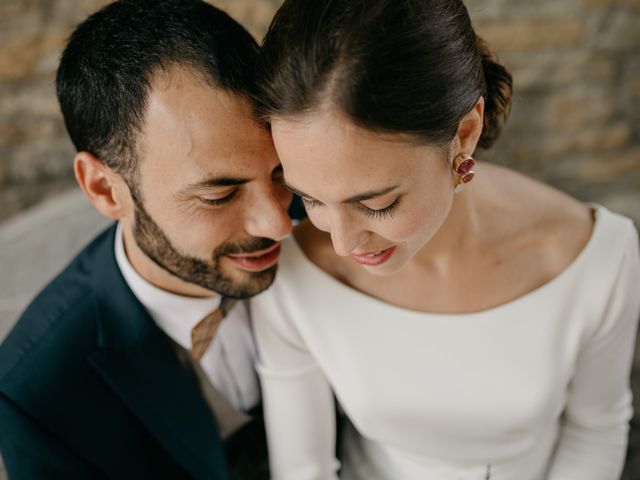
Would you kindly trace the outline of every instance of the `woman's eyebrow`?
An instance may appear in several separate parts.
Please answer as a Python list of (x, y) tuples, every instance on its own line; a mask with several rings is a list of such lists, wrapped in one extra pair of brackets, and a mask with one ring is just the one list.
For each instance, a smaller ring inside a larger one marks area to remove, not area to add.
[[(354, 195), (342, 201), (341, 203), (354, 203), (364, 201), (378, 197), (386, 194), (391, 192), (399, 187), (399, 184), (394, 186), (388, 187), (378, 190), (373, 190)], [(317, 200), (311, 196), (301, 191), (289, 184), (285, 182), (285, 187), (291, 192), (301, 197), (313, 200)]]

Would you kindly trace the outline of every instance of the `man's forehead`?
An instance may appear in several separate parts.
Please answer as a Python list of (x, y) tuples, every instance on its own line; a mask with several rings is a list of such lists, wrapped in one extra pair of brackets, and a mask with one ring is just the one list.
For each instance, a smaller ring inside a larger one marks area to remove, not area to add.
[(179, 79), (162, 89), (155, 89), (150, 93), (142, 135), (148, 149), (153, 150), (157, 147), (179, 151), (186, 156), (208, 156), (213, 151), (222, 158), (232, 158), (252, 151), (257, 152), (270, 145), (272, 141), (268, 132), (253, 116), (252, 104), (244, 97), (192, 80)]
[(158, 69), (151, 75), (147, 100), (147, 113), (150, 113), (152, 106), (162, 105), (166, 109), (177, 112), (185, 110), (192, 110), (196, 105), (202, 108), (213, 109), (220, 116), (225, 115), (241, 115), (258, 124), (254, 115), (254, 105), (248, 94), (241, 94), (222, 87), (210, 73), (201, 68), (182, 64), (170, 64)]

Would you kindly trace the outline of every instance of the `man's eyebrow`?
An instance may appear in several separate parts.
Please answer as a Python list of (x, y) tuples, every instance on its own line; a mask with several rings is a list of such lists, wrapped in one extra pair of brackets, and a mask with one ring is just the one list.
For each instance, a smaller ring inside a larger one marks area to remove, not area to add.
[[(348, 198), (342, 201), (341, 203), (354, 203), (369, 200), (386, 194), (391, 192), (399, 187), (399, 184), (394, 186), (389, 187), (379, 190), (369, 191), (358, 194)], [(312, 200), (318, 201), (311, 196), (297, 189), (289, 184), (285, 184), (286, 188), (293, 193), (301, 197)]]
[(205, 180), (188, 186), (187, 188), (188, 190), (205, 188), (213, 188), (222, 187), (237, 186), (247, 184), (252, 180), (246, 178), (226, 177), (219, 177)]

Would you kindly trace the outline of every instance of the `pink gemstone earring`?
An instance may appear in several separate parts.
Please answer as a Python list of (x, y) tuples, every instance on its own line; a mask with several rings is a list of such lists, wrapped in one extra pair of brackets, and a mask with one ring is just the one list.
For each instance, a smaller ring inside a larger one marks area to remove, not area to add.
[(454, 172), (455, 178), (454, 192), (458, 193), (464, 190), (465, 185), (472, 181), (475, 175), (473, 169), (475, 165), (475, 161), (470, 154), (460, 154), (453, 160), (452, 168)]

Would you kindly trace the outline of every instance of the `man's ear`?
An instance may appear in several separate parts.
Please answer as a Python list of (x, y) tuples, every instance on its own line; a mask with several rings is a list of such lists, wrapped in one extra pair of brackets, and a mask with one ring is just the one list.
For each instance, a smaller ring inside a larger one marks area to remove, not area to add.
[(123, 217), (127, 212), (126, 200), (122, 194), (122, 190), (127, 188), (125, 183), (121, 176), (114, 172), (91, 153), (83, 151), (76, 154), (74, 161), (74, 172), (77, 181), (85, 195), (102, 215), (113, 220), (117, 220)]

